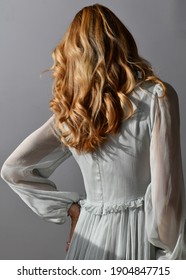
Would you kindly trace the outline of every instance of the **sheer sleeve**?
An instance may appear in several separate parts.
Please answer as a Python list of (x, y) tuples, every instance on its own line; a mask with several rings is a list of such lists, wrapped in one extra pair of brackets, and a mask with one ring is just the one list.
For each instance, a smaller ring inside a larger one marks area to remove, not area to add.
[(157, 252), (157, 259), (182, 259), (183, 249), (185, 214), (185, 194), (182, 167), (180, 143), (180, 133), (179, 129), (180, 125), (179, 120), (179, 108), (177, 95), (173, 88), (167, 85), (167, 95), (164, 97), (160, 97), (162, 94), (162, 87), (158, 84), (154, 87), (154, 91), (151, 104), (151, 134), (150, 155), (151, 183), (147, 189), (145, 198), (146, 228), (149, 241), (155, 246), (158, 247)]
[(65, 222), (67, 215), (67, 211), (71, 204), (80, 200), (80, 195), (75, 192), (58, 191), (53, 181), (52, 183), (48, 178), (61, 163), (66, 159), (71, 156), (71, 151), (59, 141), (59, 139), (54, 123), (54, 115), (47, 122), (25, 139), (9, 157), (4, 164), (1, 171), (1, 176), (8, 184), (21, 198), (34, 212), (47, 221), (61, 224)]

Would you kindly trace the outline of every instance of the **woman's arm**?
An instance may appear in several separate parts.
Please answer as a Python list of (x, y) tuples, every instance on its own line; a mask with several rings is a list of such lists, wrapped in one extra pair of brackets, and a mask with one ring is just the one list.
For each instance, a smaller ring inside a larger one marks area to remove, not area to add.
[(71, 241), (76, 225), (80, 214), (80, 205), (76, 203), (73, 203), (70, 207), (68, 211), (68, 215), (70, 216), (71, 220), (71, 227), (69, 236), (66, 246), (66, 252), (68, 251)]
[(60, 142), (54, 121), (54, 115), (47, 122), (25, 139), (9, 157), (4, 164), (1, 171), (1, 176), (8, 184), (21, 198), (33, 211), (45, 220), (56, 223), (64, 223), (67, 215), (68, 215), (67, 211), (74, 202), (78, 202), (80, 199), (80, 195), (75, 192), (67, 192), (58, 190), (55, 184), (50, 180), (48, 178), (61, 163), (71, 156), (71, 152), (65, 145)]
[(156, 85), (154, 89), (154, 94), (152, 98), (151, 111), (151, 115), (152, 131), (150, 149), (151, 182), (151, 183), (147, 190), (145, 203), (146, 219), (146, 227), (149, 241), (157, 247), (162, 248), (159, 252), (159, 259), (180, 259), (182, 254), (185, 216), (185, 194), (182, 168), (180, 140), (179, 104), (176, 92), (168, 84), (167, 89), (167, 95), (161, 99), (162, 89), (160, 85)]

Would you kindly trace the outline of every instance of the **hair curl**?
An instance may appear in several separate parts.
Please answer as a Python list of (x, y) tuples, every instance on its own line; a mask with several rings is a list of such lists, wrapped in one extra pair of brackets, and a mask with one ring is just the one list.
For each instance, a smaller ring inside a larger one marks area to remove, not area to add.
[[(139, 56), (137, 47), (134, 38), (128, 30), (112, 11), (102, 5), (97, 4), (84, 8), (78, 12), (69, 27), (63, 39), (54, 50), (52, 54), (54, 62), (51, 68), (54, 80), (53, 87), (54, 98), (50, 101), (50, 106), (55, 114), (57, 123), (56, 124), (60, 131), (61, 135), (61, 141), (68, 146), (76, 149), (78, 153), (95, 151), (97, 147), (106, 141), (108, 134), (115, 134), (119, 132), (122, 120), (130, 118), (133, 112), (133, 108), (128, 96), (136, 86), (145, 81), (151, 81), (160, 83), (165, 91), (165, 87), (162, 81), (154, 75), (153, 71), (149, 62)], [(139, 73), (141, 77), (139, 81)]]

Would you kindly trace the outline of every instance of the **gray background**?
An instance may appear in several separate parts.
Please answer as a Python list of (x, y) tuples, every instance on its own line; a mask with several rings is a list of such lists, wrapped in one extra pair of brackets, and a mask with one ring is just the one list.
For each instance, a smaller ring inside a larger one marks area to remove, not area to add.
[[(0, 106), (1, 138), (0, 143), (0, 167), (7, 157), (26, 136), (46, 121), (51, 114), (47, 104), (52, 97), (52, 80), (49, 73), (40, 78), (40, 73), (52, 65), (51, 52), (59, 41), (76, 13), (84, 6), (98, 2), (111, 8), (129, 29), (136, 39), (141, 55), (151, 62), (157, 74), (164, 80), (172, 84), (178, 93), (180, 104), (182, 154), (184, 171), (186, 166), (186, 149), (184, 145), (186, 141), (185, 124), (186, 117), (185, 113), (186, 95), (185, 85), (186, 45), (186, 0), (116, 0), (112, 1), (56, 0), (0, 0), (0, 95), (1, 99)], [(0, 259), (63, 259), (65, 255), (65, 243), (68, 237), (70, 224), (68, 221), (64, 226), (45, 222), (35, 215), (7, 185), (1, 179), (0, 184)], [(75, 160), (71, 157), (54, 172), (52, 178), (60, 189), (76, 190), (83, 192), (83, 182), (81, 174)]]

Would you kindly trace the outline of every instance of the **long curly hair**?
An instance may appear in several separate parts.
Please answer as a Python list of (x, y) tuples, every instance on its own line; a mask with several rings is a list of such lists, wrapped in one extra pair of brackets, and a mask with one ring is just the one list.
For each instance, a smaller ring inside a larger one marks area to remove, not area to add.
[(56, 118), (56, 124), (59, 129), (61, 136), (61, 140), (65, 145), (75, 148), (78, 153), (95, 151), (101, 144), (107, 140), (108, 134), (115, 134), (119, 132), (123, 120), (130, 118), (133, 112), (133, 106), (128, 96), (133, 91), (136, 86), (145, 81), (151, 81), (160, 83), (165, 91), (165, 86), (159, 78), (155, 76), (149, 62), (139, 56), (137, 47), (134, 38), (128, 30), (112, 11), (102, 5), (96, 4), (91, 6), (85, 7), (76, 14), (67, 31), (64, 37), (54, 50), (52, 54), (54, 63), (51, 69), (54, 80), (53, 85), (53, 98), (50, 102), (50, 106), (54, 113)]

